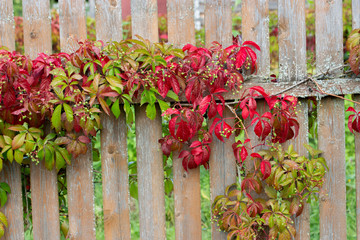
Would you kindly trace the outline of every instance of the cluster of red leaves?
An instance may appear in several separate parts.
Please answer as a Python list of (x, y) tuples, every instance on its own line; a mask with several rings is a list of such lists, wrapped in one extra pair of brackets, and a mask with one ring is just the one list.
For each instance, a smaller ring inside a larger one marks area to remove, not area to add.
[[(234, 44), (224, 49), (216, 41), (210, 49), (196, 47), (189, 44), (184, 46), (183, 51), (187, 54), (182, 61), (175, 63), (167, 63), (167, 67), (162, 67), (156, 72), (163, 72), (165, 77), (158, 77), (158, 89), (160, 94), (164, 96), (170, 89), (180, 96), (183, 92), (190, 106), (185, 108), (179, 104), (168, 110), (163, 114), (171, 117), (169, 124), (170, 135), (160, 140), (164, 154), (169, 156), (171, 152), (178, 151), (178, 157), (183, 159), (183, 165), (186, 170), (202, 165), (207, 167), (210, 153), (209, 145), (212, 141), (213, 134), (221, 141), (231, 136), (236, 127), (229, 125), (223, 115), (226, 105), (224, 95), (232, 91), (242, 91), (239, 103), (235, 105), (235, 110), (241, 111), (242, 120), (250, 119), (250, 125), (254, 127), (255, 134), (263, 141), (269, 136), (274, 143), (282, 143), (289, 139), (293, 138), (297, 135), (299, 126), (294, 110), (297, 103), (297, 98), (289, 96), (270, 96), (259, 86), (245, 90), (241, 90), (241, 86), (244, 80), (244, 73), (255, 73), (257, 68), (256, 63), (257, 58), (254, 50), (261, 50), (255, 42), (247, 41), (240, 45), (238, 38), (234, 38)], [(247, 139), (244, 143), (238, 142), (233, 145), (235, 157), (240, 165), (247, 158), (248, 152), (244, 144), (251, 140)], [(258, 99), (265, 99), (269, 110), (261, 115), (257, 104)], [(210, 122), (209, 129), (201, 128), (206, 115)]]

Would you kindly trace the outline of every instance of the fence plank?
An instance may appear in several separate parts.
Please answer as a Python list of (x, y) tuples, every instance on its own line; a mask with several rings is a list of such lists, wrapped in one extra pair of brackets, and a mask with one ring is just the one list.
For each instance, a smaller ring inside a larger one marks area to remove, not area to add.
[(352, 0), (352, 15), (353, 29), (358, 28), (360, 28), (360, 1), (358, 0)]
[[(24, 239), (24, 228), (23, 209), (22, 192), (21, 173), (20, 166), (16, 163), (11, 164), (7, 161), (4, 161), (3, 165), (3, 169), (0, 173), (0, 182), (5, 182), (10, 185), (11, 190), (11, 194), (8, 195), (8, 200), (6, 204), (2, 210), (6, 216), (8, 221), (9, 227), (5, 231), (4, 240), (20, 240)], [(15, 50), (15, 30), (13, 8), (13, 0), (7, 0), (5, 1), (0, 1), (0, 45), (6, 46), (11, 50)]]
[(130, 239), (130, 225), (129, 202), (129, 181), (127, 159), (127, 136), (125, 114), (126, 113), (122, 112), (119, 120), (112, 116), (103, 115), (102, 117), (101, 144), (102, 176), (103, 180), (104, 214), (104, 219), (105, 239), (119, 239), (126, 240)]
[[(92, 165), (92, 155), (91, 146), (89, 143), (87, 153), (79, 156), (75, 159), (73, 159), (71, 165), (67, 167), (68, 204), (69, 218), (69, 232), (68, 234), (70, 239), (95, 239), (94, 204), (94, 191)], [(86, 39), (85, 8), (84, 1), (80, 0), (59, 0), (60, 24), (60, 41), (61, 51), (70, 52), (77, 48), (77, 40), (81, 40)]]
[[(355, 161), (356, 167), (355, 171), (356, 181), (356, 220), (357, 225), (356, 229), (357, 235), (357, 240), (360, 240), (360, 211), (357, 210), (360, 208), (360, 133), (358, 133), (354, 132), (355, 138)], [(355, 95), (353, 99), (355, 101), (360, 102), (360, 95)], [(360, 107), (357, 103), (355, 106), (355, 111), (360, 111)]]
[(112, 40), (119, 41), (123, 39), (122, 32), (122, 21), (121, 0), (96, 0), (96, 35), (98, 40), (102, 40), (106, 42)]
[[(212, 152), (210, 158), (210, 181), (211, 201), (214, 201), (215, 197), (219, 195), (223, 195), (227, 186), (236, 182), (236, 164), (232, 149), (232, 144), (236, 141), (233, 134), (231, 138), (224, 143), (219, 140), (214, 136), (211, 146)], [(232, 18), (231, 1), (225, 1), (207, 0), (205, 3), (205, 42), (207, 47), (210, 47), (213, 41), (217, 41), (226, 47), (232, 44)], [(213, 222), (212, 227), (212, 239), (227, 239), (227, 234), (219, 231), (217, 224)], [(230, 110), (226, 108), (224, 112), (224, 118), (234, 118), (234, 117)], [(229, 119), (228, 122), (230, 125), (234, 125), (234, 119)]]
[(60, 19), (59, 17), (60, 27), (60, 47), (63, 52), (73, 52), (78, 46), (77, 42), (80, 40), (85, 40), (87, 36), (86, 29), (85, 5), (83, 0), (59, 0), (59, 11)]
[[(60, 239), (59, 204), (58, 195), (57, 172), (55, 169), (52, 171), (48, 171), (45, 166), (42, 160), (40, 164), (33, 163), (32, 161), (30, 171), (31, 182), (32, 210), (33, 232), (34, 239), (46, 239), (50, 235), (54, 239)], [(37, 57), (38, 53), (42, 52), (51, 53), (52, 49), (51, 37), (50, 8), (50, 2), (46, 0), (23, 0), (24, 41), (25, 54), (27, 54), (33, 59)]]
[[(155, 120), (150, 120), (146, 115), (145, 107), (136, 106), (135, 122), (136, 126), (137, 158), (138, 180), (139, 213), (140, 223), (140, 239), (165, 239), (165, 214), (164, 185), (163, 156), (157, 141), (162, 137), (162, 123), (160, 115), (160, 109), (156, 108), (158, 114)], [(131, 0), (132, 30), (133, 37), (138, 34), (144, 38), (148, 39), (152, 42), (158, 42), (158, 25), (157, 0)]]
[[(130, 239), (130, 232), (129, 193), (129, 181), (127, 161), (127, 130), (125, 114), (123, 111), (118, 120), (113, 116), (108, 116), (104, 114), (102, 117), (102, 124), (103, 128), (101, 132), (101, 152), (103, 188), (104, 227), (105, 239), (121, 239), (126, 240)], [(121, 0), (113, 1), (96, 1), (96, 20), (98, 28), (96, 29), (97, 39), (102, 40), (106, 42), (111, 40), (118, 41), (122, 40), (121, 15)]]
[(260, 46), (261, 50), (258, 54), (258, 75), (268, 77), (270, 72), (270, 51), (269, 44), (270, 46), (269, 37), (269, 0), (242, 0), (242, 37), (243, 41), (250, 40), (256, 42)]
[(231, 1), (224, 0), (220, 1), (216, 0), (205, 0), (205, 38), (206, 46), (210, 47), (212, 42), (216, 41), (224, 45), (224, 47), (230, 46), (232, 43), (232, 18)]
[(0, 1), (0, 46), (5, 46), (9, 48), (11, 50), (15, 50), (15, 27), (14, 20), (13, 5), (13, 1), (11, 0), (2, 0), (4, 1)]
[(160, 113), (160, 109), (157, 107), (157, 117), (153, 121), (147, 118), (145, 106), (139, 107), (137, 104), (135, 113), (136, 135), (137, 161), (138, 185), (139, 213), (140, 225), (140, 239), (158, 240), (163, 240), (166, 238), (165, 233), (165, 216), (164, 183), (163, 160), (163, 156), (159, 146), (158, 141), (162, 136), (162, 125)]
[[(303, 80), (306, 75), (306, 36), (305, 13), (305, 0), (279, 0), (278, 5), (278, 13), (280, 34), (279, 37), (279, 77), (282, 82), (298, 81)], [(294, 149), (301, 155), (306, 155), (308, 154), (303, 144), (308, 143), (308, 112), (307, 99), (302, 99), (299, 106), (297, 106), (298, 116), (298, 121), (300, 125), (299, 136), (290, 142), (294, 145)], [(295, 219), (296, 233), (296, 239), (301, 240), (310, 240), (309, 209), (309, 205), (304, 203), (305, 205), (302, 215)]]
[[(346, 193), (345, 170), (345, 146), (344, 123), (344, 104), (343, 100), (331, 98), (324, 98), (321, 102), (318, 111), (318, 143), (319, 149), (324, 151), (323, 156), (328, 161), (329, 168), (324, 186), (320, 193), (320, 239), (346, 239)], [(321, 43), (316, 45), (316, 62), (317, 72), (324, 72), (332, 68), (343, 64), (343, 53), (342, 4), (342, 0), (326, 1), (318, 0), (315, 2), (316, 28), (316, 42)]]
[(5, 230), (4, 240), (24, 240), (24, 225), (23, 210), (22, 191), (21, 174), (20, 165), (15, 162), (12, 164), (6, 160), (3, 165), (3, 169), (0, 173), (0, 182), (5, 182), (10, 185), (11, 190), (11, 194), (8, 195), (8, 200), (6, 204), (3, 209), (1, 209), (6, 216), (8, 221), (8, 226)]
[[(201, 239), (201, 210), (200, 187), (200, 173), (199, 168), (189, 170), (187, 173), (182, 166), (182, 159), (176, 158), (173, 162), (174, 184), (175, 222), (175, 238), (181, 240)], [(193, 0), (177, 1), (179, 0), (167, 0), (168, 22), (168, 30), (169, 42), (178, 47), (181, 47), (188, 43), (195, 44), (195, 36), (194, 15), (193, 8), (188, 8), (193, 4)]]
[(279, 0), (278, 4), (279, 30), (279, 77), (281, 81), (291, 81), (302, 80), (306, 75), (306, 36), (305, 13), (305, 0)]
[(152, 42), (158, 42), (159, 38), (158, 33), (158, 15), (157, 0), (131, 0), (131, 13), (132, 29), (133, 39), (135, 35), (139, 35), (144, 38), (148, 39)]

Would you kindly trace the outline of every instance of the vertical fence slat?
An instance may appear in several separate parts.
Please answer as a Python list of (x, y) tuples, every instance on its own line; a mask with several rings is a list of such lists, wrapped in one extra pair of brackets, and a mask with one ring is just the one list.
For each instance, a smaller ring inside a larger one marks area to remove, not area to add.
[(158, 144), (158, 139), (162, 138), (162, 126), (160, 113), (160, 109), (157, 107), (157, 118), (153, 121), (147, 118), (146, 114), (145, 107), (136, 106), (135, 118), (136, 124), (136, 137), (137, 159), (138, 187), (139, 210), (140, 228), (140, 239), (157, 239), (161, 240), (165, 239), (165, 216), (164, 183), (163, 160), (162, 153)]
[(11, 0), (2, 0), (4, 1), (0, 1), (0, 46), (5, 46), (9, 48), (11, 50), (15, 50), (15, 27), (14, 20), (13, 5), (13, 1)]
[[(140, 239), (165, 239), (165, 215), (164, 184), (163, 157), (157, 140), (162, 137), (162, 121), (160, 115), (160, 109), (157, 107), (157, 116), (155, 120), (151, 120), (146, 116), (145, 107), (136, 106), (135, 122), (136, 126), (137, 167), (138, 175), (139, 221), (140, 219)], [(131, 0), (132, 27), (132, 32), (133, 36), (138, 35), (153, 42), (158, 42), (158, 25), (157, 0)]]
[(270, 46), (269, 37), (269, 0), (242, 0), (242, 37), (243, 41), (249, 40), (256, 42), (260, 46), (261, 50), (258, 54), (258, 75), (268, 77), (270, 72), (270, 51), (269, 44)]
[[(129, 201), (129, 181), (127, 159), (127, 130), (125, 114), (123, 111), (118, 120), (113, 116), (102, 115), (101, 146), (102, 175), (103, 183), (104, 234), (106, 240), (115, 239), (127, 240), (130, 239), (130, 224)], [(106, 42), (111, 40), (118, 41), (122, 40), (121, 13), (121, 0), (109, 1), (98, 1), (96, 3), (96, 22), (98, 27), (96, 28), (97, 39)]]
[[(69, 232), (68, 234), (70, 239), (95, 239), (94, 204), (94, 185), (93, 187), (92, 154), (91, 145), (87, 144), (88, 149), (86, 154), (78, 156), (76, 159), (72, 159), (71, 165), (67, 167), (68, 206), (69, 218)], [(77, 48), (77, 40), (82, 40), (86, 39), (85, 8), (84, 1), (80, 0), (59, 0), (60, 24), (60, 41), (61, 51), (70, 52)]]
[[(279, 79), (284, 82), (302, 80), (306, 75), (306, 35), (305, 12), (305, 0), (278, 0), (278, 7), (279, 29)], [(308, 108), (306, 99), (303, 99), (298, 102), (302, 105), (297, 106), (298, 116), (298, 121), (300, 125), (299, 136), (290, 142), (294, 145), (294, 149), (301, 155), (306, 155), (308, 154), (304, 146), (305, 143), (308, 143)], [(304, 203), (305, 205), (302, 215), (295, 219), (296, 232), (296, 239), (301, 240), (310, 240), (309, 205)]]
[[(195, 169), (190, 169), (187, 173), (182, 166), (182, 159), (177, 158), (173, 160), (174, 183), (175, 223), (175, 238), (181, 240), (201, 239), (201, 210), (200, 187), (200, 173), (199, 168)], [(188, 43), (195, 44), (195, 31), (193, 6), (193, 0), (177, 1), (179, 0), (167, 0), (168, 22), (168, 28), (169, 42), (178, 47), (181, 47)]]
[[(236, 140), (235, 139), (234, 135), (224, 143), (219, 140), (214, 136), (212, 145), (211, 146), (212, 152), (210, 158), (210, 181), (211, 201), (214, 201), (215, 197), (219, 195), (223, 195), (227, 186), (236, 182), (236, 164), (232, 149), (232, 144)], [(231, 1), (225, 1), (207, 0), (205, 3), (205, 34), (206, 46), (210, 48), (212, 41), (217, 41), (226, 47), (232, 44), (232, 18)], [(219, 231), (216, 223), (212, 223), (212, 239), (227, 239), (227, 234)], [(230, 110), (227, 107), (224, 112), (224, 118), (231, 118), (227, 121), (230, 125), (234, 125), (234, 117)]]
[(61, 51), (70, 53), (78, 48), (77, 41), (83, 40), (87, 38), (86, 27), (85, 5), (83, 0), (59, 0), (59, 11), (60, 19), (59, 17), (60, 27), (60, 43)]
[(216, 41), (224, 45), (224, 47), (230, 46), (232, 43), (232, 16), (231, 1), (224, 0), (220, 1), (214, 0), (205, 0), (205, 38), (206, 46), (210, 47), (212, 42)]
[(306, 36), (305, 13), (305, 0), (279, 0), (278, 4), (279, 30), (279, 78), (283, 81), (303, 80), (306, 75)]
[[(344, 101), (336, 98), (325, 98), (321, 100), (318, 110), (318, 146), (320, 150), (324, 151), (323, 156), (326, 160), (330, 170), (327, 172), (324, 186), (320, 193), (320, 239), (324, 240), (333, 239), (346, 239), (346, 193), (345, 160), (344, 108)], [(315, 2), (316, 28), (316, 42), (321, 44), (316, 44), (316, 62), (317, 72), (324, 72), (332, 68), (343, 64), (343, 41), (342, 0), (327, 1), (318, 0)]]
[(353, 29), (358, 28), (360, 28), (360, 1), (358, 0), (352, 0), (352, 15)]
[[(9, 227), (5, 229), (5, 235), (3, 236), (4, 240), (10, 240), (17, 239), (21, 240), (24, 239), (24, 226), (23, 211), (22, 190), (21, 173), (20, 166), (15, 162), (12, 164), (6, 160), (3, 164), (3, 169), (0, 173), (0, 182), (5, 182), (10, 185), (11, 190), (11, 194), (8, 195), (8, 200), (5, 206), (1, 209), (6, 216), (8, 221)], [(8, 47), (11, 50), (15, 50), (15, 27), (14, 23), (13, 2), (12, 0), (8, 0), (4, 1), (0, 1), (0, 45)]]
[(24, 239), (24, 225), (23, 210), (22, 191), (21, 172), (20, 165), (15, 162), (12, 164), (6, 160), (3, 165), (3, 169), (0, 173), (0, 182), (5, 182), (10, 185), (11, 190), (11, 194), (8, 195), (8, 200), (4, 208), (0, 210), (4, 210), (4, 214), (6, 215), (8, 222), (8, 228), (5, 229), (5, 235), (3, 236), (4, 240), (20, 240)]
[(113, 40), (115, 41), (119, 41), (123, 39), (122, 32), (122, 21), (121, 0), (96, 0), (96, 14), (95, 12), (96, 20), (96, 35), (98, 40), (103, 40), (104, 42)]
[[(45, 166), (42, 160), (38, 165), (32, 161), (30, 171), (31, 183), (33, 235), (35, 239), (46, 239), (49, 235), (54, 239), (60, 239), (59, 206), (58, 194), (57, 173), (56, 168), (52, 171), (48, 171)], [(50, 2), (46, 0), (23, 0), (24, 41), (25, 54), (27, 54), (33, 59), (37, 57), (38, 53), (43, 52), (51, 53), (52, 44), (51, 43), (50, 6)]]

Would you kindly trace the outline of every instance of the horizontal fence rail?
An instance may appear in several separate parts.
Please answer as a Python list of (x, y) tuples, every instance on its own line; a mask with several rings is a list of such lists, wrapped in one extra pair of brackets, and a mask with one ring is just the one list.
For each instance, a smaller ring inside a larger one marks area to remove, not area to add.
[[(270, 68), (269, 15), (269, 0), (243, 0), (241, 9), (242, 21), (242, 41), (251, 40), (259, 44), (261, 51), (258, 56), (258, 76), (246, 80), (243, 87), (262, 86), (271, 94), (287, 93), (301, 98), (298, 116), (301, 130), (297, 139), (293, 141), (296, 151), (304, 155), (308, 154), (302, 145), (308, 142), (308, 97), (322, 97), (318, 111), (318, 143), (329, 166), (325, 184), (320, 194), (320, 239), (346, 239), (346, 201), (344, 101), (328, 95), (360, 94), (360, 79), (342, 79), (335, 70), (331, 80), (313, 80), (307, 77), (306, 49), (305, 0), (278, 0), (279, 42), (279, 80), (275, 83), (269, 81)], [(135, 113), (140, 238), (144, 240), (166, 239), (165, 200), (163, 157), (158, 141), (162, 136), (162, 120), (160, 115), (154, 121), (147, 118), (144, 108), (136, 104)], [(127, 139), (127, 127), (124, 112), (119, 118), (102, 116), (101, 149), (104, 225), (105, 240), (120, 239), (126, 240), (131, 238)], [(90, 143), (88, 153), (72, 160), (71, 166), (67, 167), (69, 227), (69, 239), (96, 240), (94, 205), (93, 163)], [(202, 239), (200, 168), (185, 172), (179, 159), (174, 159), (174, 194), (175, 240)], [(44, 165), (31, 163), (32, 222), (34, 239), (60, 239), (59, 206), (57, 176), (56, 171), (47, 171)], [(316, 45), (316, 72), (320, 75), (343, 64), (343, 43), (342, 0), (327, 1), (316, 0), (316, 42), (321, 43)], [(51, 52), (50, 0), (23, 0), (24, 34), (25, 53), (34, 58), (41, 52)], [(4, 169), (0, 174), (0, 181), (8, 182), (12, 191), (3, 210), (8, 218), (9, 226), (5, 231), (4, 240), (24, 240), (24, 225), (21, 170), (19, 165), (5, 162)], [(77, 41), (86, 39), (86, 17), (84, 0), (59, 0), (60, 26), (60, 44), (62, 52), (70, 52), (77, 47)], [(231, 0), (206, 0), (204, 14), (205, 36), (205, 46), (210, 47), (213, 40), (227, 46), (232, 44), (232, 11)], [(168, 26), (168, 41), (179, 48), (188, 43), (195, 44), (194, 0), (167, 0)], [(212, 155), (210, 159), (210, 178), (211, 200), (224, 193), (225, 187), (236, 181), (236, 166), (231, 144), (235, 140), (224, 143), (216, 139), (212, 144)], [(96, 0), (96, 38), (105, 42), (122, 40), (123, 35), (121, 9), (122, 0)], [(156, 0), (131, 0), (132, 36), (139, 35), (153, 42), (158, 42), (158, 8)], [(15, 47), (13, 0), (0, 0), (0, 44), (14, 51)], [(309, 206), (305, 206), (303, 215), (296, 220), (297, 240), (310, 240)], [(353, 27), (360, 27), (360, 2), (353, 0)], [(360, 137), (356, 134), (356, 176), (360, 175)], [(212, 240), (226, 239), (226, 234), (219, 232), (217, 225), (212, 224)], [(230, 94), (224, 98), (232, 105), (238, 97)], [(230, 117), (232, 113), (227, 109), (223, 115)], [(360, 205), (360, 195), (357, 190), (357, 204)], [(357, 226), (357, 239), (360, 239), (360, 228)], [(357, 221), (360, 222), (360, 213), (357, 211)], [(359, 189), (360, 181), (358, 177), (356, 183)], [(255, 134), (251, 139), (257, 141)], [(359, 95), (354, 98), (359, 101)]]

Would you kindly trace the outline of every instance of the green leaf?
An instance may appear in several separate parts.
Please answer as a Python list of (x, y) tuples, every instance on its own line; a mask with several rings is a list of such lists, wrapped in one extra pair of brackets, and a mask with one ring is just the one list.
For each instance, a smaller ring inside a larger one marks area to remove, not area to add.
[(0, 190), (0, 206), (3, 207), (7, 201), (7, 194), (5, 190), (1, 189)]
[(158, 101), (161, 111), (164, 112), (169, 108), (170, 108), (170, 104), (167, 102), (163, 101), (159, 99), (156, 100)]
[(129, 124), (133, 122), (134, 118), (134, 114), (133, 109), (130, 104), (127, 100), (123, 99), (124, 103), (124, 110), (126, 114), (126, 122)]
[(58, 105), (55, 109), (51, 118), (51, 122), (56, 131), (56, 132), (60, 132), (61, 128), (61, 115), (62, 105)]
[(134, 182), (134, 181), (130, 183), (129, 192), (130, 192), (130, 196), (134, 198), (134, 199), (138, 199), (138, 187), (137, 182)]
[(173, 188), (173, 183), (170, 179), (166, 179), (164, 185), (165, 189), (165, 193), (168, 195), (172, 192)]
[(3, 237), (5, 232), (3, 224), (0, 224), (0, 238), (2, 238)]
[(55, 151), (56, 159), (56, 167), (57, 171), (58, 171), (65, 166), (66, 163), (62, 155), (59, 151)]
[(156, 116), (156, 108), (155, 104), (148, 104), (146, 108), (146, 113), (147, 117), (151, 119), (152, 120), (154, 120)]
[(10, 186), (6, 183), (5, 182), (1, 182), (0, 184), (0, 188), (4, 190), (5, 192), (10, 193), (11, 193), (11, 191)]
[(56, 149), (61, 153), (61, 154), (63, 158), (69, 166), (71, 163), (71, 154), (65, 149), (60, 147)]
[(24, 153), (19, 150), (15, 150), (14, 153), (14, 157), (15, 161), (19, 164), (22, 164), (23, 160), (24, 156), (23, 158)]
[(0, 213), (0, 223), (4, 224), (7, 228), (8, 226), (8, 222), (6, 217), (1, 211)]
[(26, 134), (24, 131), (23, 133), (21, 133), (15, 136), (13, 140), (12, 141), (12, 149), (15, 150), (19, 148), (24, 145)]
[(49, 145), (44, 148), (45, 152), (45, 166), (48, 170), (52, 170), (54, 165), (54, 151), (53, 147)]
[(112, 105), (111, 110), (112, 112), (116, 118), (117, 120), (120, 115), (121, 114), (120, 107), (119, 99), (117, 99)]
[(13, 150), (11, 149), (10, 148), (7, 152), (7, 158), (10, 162), (11, 163), (12, 163), (14, 158), (13, 154)]
[(155, 57), (156, 62), (162, 64), (165, 68), (167, 65), (167, 64), (164, 58), (158, 55), (156, 56)]
[(74, 114), (72, 109), (68, 104), (64, 103), (63, 105), (67, 120), (71, 123), (73, 122), (73, 116)]
[(179, 102), (179, 98), (177, 94), (176, 94), (171, 90), (169, 90), (167, 94), (167, 98), (168, 97), (178, 102)]

